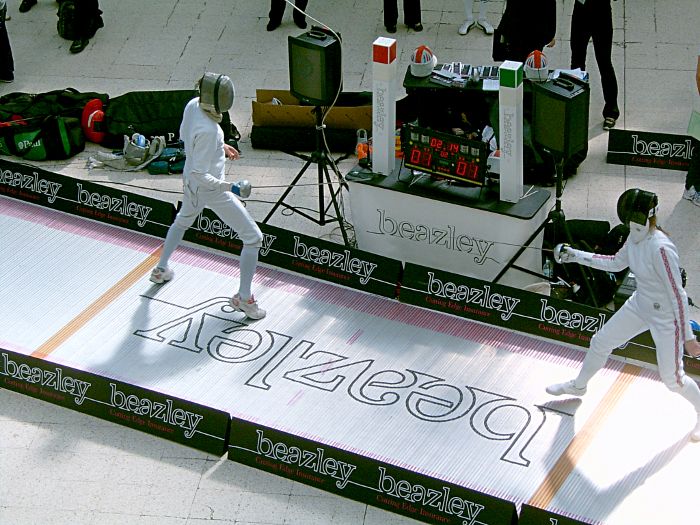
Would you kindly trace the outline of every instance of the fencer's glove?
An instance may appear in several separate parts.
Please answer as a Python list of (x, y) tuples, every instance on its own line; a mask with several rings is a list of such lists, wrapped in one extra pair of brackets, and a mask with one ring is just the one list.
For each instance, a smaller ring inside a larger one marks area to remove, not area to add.
[(250, 196), (252, 187), (250, 182), (247, 180), (241, 180), (243, 181), (238, 181), (232, 184), (231, 188), (231, 192), (238, 196), (242, 198), (247, 198)]
[(554, 260), (559, 264), (566, 263), (573, 261), (575, 257), (574, 253), (572, 253), (570, 245), (565, 243), (561, 243), (556, 245), (553, 251)]

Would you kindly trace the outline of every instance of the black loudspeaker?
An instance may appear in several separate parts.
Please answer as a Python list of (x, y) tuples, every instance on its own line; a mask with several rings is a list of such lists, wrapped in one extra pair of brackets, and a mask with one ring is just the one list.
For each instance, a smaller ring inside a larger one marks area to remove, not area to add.
[(341, 89), (342, 80), (341, 44), (338, 38), (320, 28), (315, 27), (300, 36), (288, 36), (288, 43), (290, 83), (290, 92), (303, 103), (318, 106), (326, 106), (332, 103)]
[(548, 150), (556, 156), (566, 160), (587, 147), (588, 137), (590, 90), (588, 83), (575, 77), (567, 75), (562, 75), (556, 79), (540, 83), (533, 82), (533, 115), (532, 120), (533, 132), (533, 142)]

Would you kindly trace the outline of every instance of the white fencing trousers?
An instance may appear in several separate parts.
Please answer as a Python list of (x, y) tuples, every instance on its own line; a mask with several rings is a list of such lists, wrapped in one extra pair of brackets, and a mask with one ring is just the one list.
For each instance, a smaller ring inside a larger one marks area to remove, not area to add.
[[(223, 192), (218, 188), (211, 189), (191, 179), (184, 184), (184, 196), (182, 206), (168, 231), (159, 263), (159, 267), (167, 267), (170, 256), (182, 240), (185, 232), (192, 224), (205, 207), (212, 209), (223, 222), (235, 231), (245, 247), (259, 248), (262, 244), (262, 232), (238, 198), (232, 193), (227, 191)], [(258, 263), (256, 257), (254, 263)]]
[(698, 413), (700, 413), (700, 389), (696, 383), (685, 374), (682, 361), (685, 330), (679, 325), (679, 320), (672, 316), (659, 316), (657, 311), (642, 311), (634, 295), (624, 303), (620, 310), (616, 312), (592, 338), (580, 372), (574, 383), (579, 388), (585, 387), (593, 375), (603, 366), (613, 350), (644, 331), (649, 330), (654, 341), (660, 378), (669, 389), (680, 394), (692, 403)]

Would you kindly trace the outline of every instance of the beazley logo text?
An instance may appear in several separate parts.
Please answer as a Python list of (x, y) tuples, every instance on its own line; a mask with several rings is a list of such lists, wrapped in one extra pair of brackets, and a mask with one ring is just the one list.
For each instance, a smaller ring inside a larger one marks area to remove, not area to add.
[(466, 285), (458, 284), (448, 281), (443, 281), (435, 277), (434, 272), (428, 272), (428, 293), (434, 296), (498, 311), (504, 321), (509, 320), (513, 313), (520, 299), (502, 294), (493, 292), (491, 286), (487, 284), (480, 287), (470, 287)]
[(311, 262), (318, 265), (337, 269), (347, 273), (356, 275), (360, 277), (360, 283), (364, 285), (368, 282), (372, 273), (377, 266), (377, 264), (351, 256), (350, 251), (346, 249), (341, 252), (337, 252), (322, 248), (302, 242), (298, 236), (294, 236), (294, 257)]
[(377, 209), (378, 215), (377, 231), (370, 232), (399, 238), (418, 243), (425, 243), (429, 245), (441, 247), (449, 250), (467, 253), (475, 253), (474, 262), (480, 265), (484, 264), (490, 249), (494, 246), (494, 242), (480, 239), (464, 234), (457, 233), (455, 226), (449, 224), (442, 226), (419, 224), (414, 224), (407, 220), (401, 220), (390, 217), (384, 209)]
[(3, 170), (0, 174), (0, 183), (8, 186), (26, 190), (39, 194), (47, 195), (49, 204), (55, 201), (62, 184), (44, 179), (39, 178), (37, 171), (30, 174), (26, 174), (9, 170)]
[(128, 218), (131, 217), (137, 219), (137, 223), (141, 228), (146, 224), (148, 216), (152, 210), (152, 208), (130, 200), (128, 196), (124, 194), (118, 197), (101, 194), (97, 192), (90, 192), (84, 189), (81, 183), (77, 183), (78, 198), (78, 202), (86, 206), (118, 214)]
[(117, 388), (116, 384), (110, 382), (110, 405), (115, 408), (126, 411), (155, 420), (159, 420), (169, 425), (180, 427), (185, 431), (184, 436), (189, 439), (193, 436), (197, 426), (204, 416), (179, 408), (174, 408), (172, 399), (166, 399), (165, 402), (155, 401), (146, 397), (140, 397), (134, 394), (126, 394)]
[(357, 466), (327, 456), (324, 448), (318, 447), (314, 450), (307, 450), (294, 446), (290, 446), (283, 442), (274, 442), (265, 436), (262, 430), (257, 429), (257, 453), (266, 457), (291, 465), (306, 469), (318, 474), (331, 477), (336, 480), (336, 486), (340, 489), (344, 489)]
[(63, 369), (59, 367), (49, 370), (36, 366), (32, 366), (26, 363), (18, 363), (11, 359), (8, 354), (2, 352), (0, 362), (0, 374), (23, 382), (51, 388), (57, 392), (68, 394), (73, 397), (76, 405), (82, 405), (85, 399), (86, 394), (92, 384), (75, 378), (64, 374)]

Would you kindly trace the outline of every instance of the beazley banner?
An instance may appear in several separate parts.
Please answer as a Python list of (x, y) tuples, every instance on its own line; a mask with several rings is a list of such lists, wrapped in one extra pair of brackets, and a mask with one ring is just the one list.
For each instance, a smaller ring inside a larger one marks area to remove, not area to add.
[(229, 420), (228, 413), (112, 379), (0, 348), (0, 387), (20, 393), (139, 430), (212, 454), (222, 455), (226, 449)]
[(228, 458), (234, 461), (291, 479), (330, 492), (427, 523), (462, 525), (512, 525), (517, 522), (517, 512), (512, 502), (482, 493), (338, 448), (237, 418), (232, 418)]
[(164, 237), (174, 217), (174, 205), (141, 195), (47, 171), (33, 165), (18, 163), (0, 159), (0, 194), (16, 199), (112, 225), (160, 237)]
[(652, 132), (612, 129), (608, 136), (608, 150), (606, 159), (608, 163), (664, 169), (687, 171), (693, 154), (692, 140), (689, 136)]
[[(587, 348), (592, 337), (614, 313), (614, 312), (490, 282), (408, 263), (405, 268), (399, 298), (401, 302), (434, 310), (523, 333)], [(656, 364), (655, 346), (648, 331), (634, 338), (613, 352), (614, 355), (639, 361)], [(684, 356), (685, 371), (700, 376), (700, 360)]]

